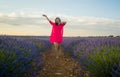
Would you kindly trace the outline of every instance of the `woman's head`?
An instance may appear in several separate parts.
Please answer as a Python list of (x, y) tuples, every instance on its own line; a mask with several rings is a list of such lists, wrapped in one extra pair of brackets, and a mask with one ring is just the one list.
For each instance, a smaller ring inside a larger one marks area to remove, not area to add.
[(56, 17), (55, 20), (55, 24), (58, 25), (61, 23), (61, 19), (58, 17)]

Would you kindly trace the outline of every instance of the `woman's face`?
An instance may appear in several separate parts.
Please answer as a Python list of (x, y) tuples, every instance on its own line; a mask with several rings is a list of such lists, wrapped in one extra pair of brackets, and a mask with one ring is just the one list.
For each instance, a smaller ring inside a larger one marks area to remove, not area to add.
[(62, 22), (61, 21), (60, 18), (56, 18), (55, 20), (55, 24), (58, 25)]
[(60, 23), (60, 20), (59, 19), (55, 19), (55, 23)]

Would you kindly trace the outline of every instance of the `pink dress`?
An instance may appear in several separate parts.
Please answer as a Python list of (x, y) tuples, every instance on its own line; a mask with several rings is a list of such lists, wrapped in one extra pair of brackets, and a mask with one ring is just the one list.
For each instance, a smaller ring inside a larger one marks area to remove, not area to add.
[(53, 44), (55, 42), (59, 44), (62, 42), (63, 36), (63, 28), (65, 24), (66, 23), (62, 23), (57, 26), (54, 22), (50, 21), (49, 22), (52, 26), (52, 30), (50, 38), (50, 42)]

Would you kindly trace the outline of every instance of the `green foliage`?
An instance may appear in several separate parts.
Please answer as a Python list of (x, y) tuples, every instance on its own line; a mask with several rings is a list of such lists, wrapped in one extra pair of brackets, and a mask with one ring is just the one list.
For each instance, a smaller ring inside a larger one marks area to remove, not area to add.
[[(16, 52), (8, 51), (6, 51), (0, 50), (0, 63), (1, 61), (0, 66), (1, 66), (0, 70), (1, 72), (4, 68), (4, 71), (3, 71), (6, 76), (7, 76), (13, 77), (13, 74), (16, 76), (24, 74), (25, 72), (26, 67), (25, 66), (31, 65), (31, 61), (25, 62), (21, 59), (20, 58), (18, 59), (19, 54), (18, 56)], [(28, 56), (27, 52), (26, 54), (22, 54), (25, 55), (27, 57)]]
[(44, 50), (43, 46), (38, 42), (36, 41), (34, 42), (35, 46), (40, 50), (38, 51), (43, 51)]
[(91, 54), (88, 55), (88, 59), (86, 60), (84, 64), (89, 71), (96, 77), (110, 77), (113, 75), (111, 73), (114, 66), (114, 64), (118, 64), (119, 66), (120, 60), (120, 48), (119, 47), (115, 47), (110, 49), (108, 48), (104, 48), (99, 52), (98, 52)]

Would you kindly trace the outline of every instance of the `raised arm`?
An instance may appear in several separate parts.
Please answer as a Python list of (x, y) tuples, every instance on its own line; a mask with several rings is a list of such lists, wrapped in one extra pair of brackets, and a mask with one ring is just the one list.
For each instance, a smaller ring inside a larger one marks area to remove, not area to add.
[(48, 15), (43, 14), (44, 17), (49, 21), (51, 20), (46, 16)]
[(65, 21), (61, 22), (61, 23), (65, 25), (65, 24), (68, 22)]

